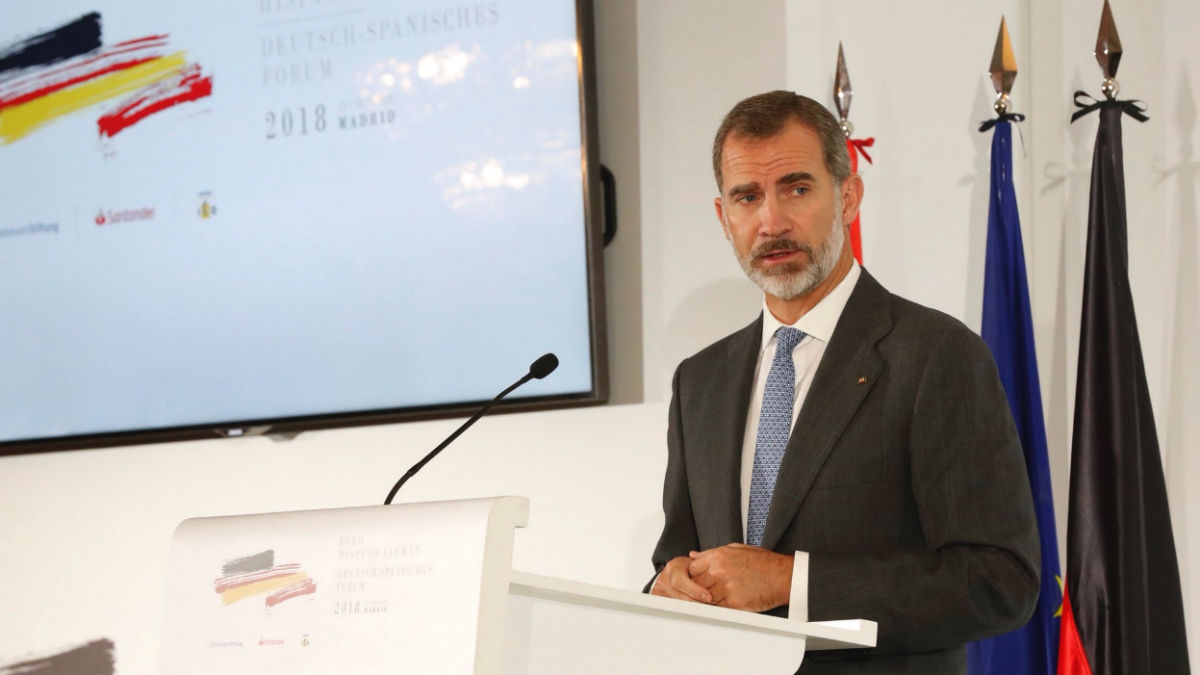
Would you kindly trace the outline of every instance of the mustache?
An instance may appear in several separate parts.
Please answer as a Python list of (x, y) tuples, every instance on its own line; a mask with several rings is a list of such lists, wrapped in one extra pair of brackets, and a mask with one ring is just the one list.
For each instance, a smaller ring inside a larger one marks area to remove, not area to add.
[(772, 239), (757, 245), (751, 250), (751, 256), (758, 257), (779, 252), (790, 251), (800, 251), (805, 253), (811, 258), (813, 255), (812, 247), (806, 244), (785, 239)]

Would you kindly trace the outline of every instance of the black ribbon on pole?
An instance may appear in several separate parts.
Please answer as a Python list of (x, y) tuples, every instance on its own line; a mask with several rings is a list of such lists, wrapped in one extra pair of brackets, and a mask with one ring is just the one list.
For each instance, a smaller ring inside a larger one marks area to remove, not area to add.
[(998, 123), (1002, 121), (1015, 122), (1023, 122), (1025, 119), (1025, 115), (1020, 113), (1004, 113), (993, 119), (986, 120), (980, 124), (979, 131), (985, 132), (991, 129)]
[(1148, 116), (1144, 114), (1148, 108), (1141, 100), (1118, 100), (1112, 99), (1098, 100), (1081, 90), (1074, 93), (1074, 103), (1079, 108), (1071, 117), (1072, 123), (1078, 119), (1099, 109), (1112, 107), (1119, 108), (1121, 112), (1130, 116), (1141, 123), (1149, 120)]

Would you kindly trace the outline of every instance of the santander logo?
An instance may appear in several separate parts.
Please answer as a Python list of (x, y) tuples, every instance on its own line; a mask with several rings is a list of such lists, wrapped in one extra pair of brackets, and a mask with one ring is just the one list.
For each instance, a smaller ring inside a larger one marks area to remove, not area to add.
[(100, 209), (97, 214), (94, 220), (97, 226), (103, 226), (106, 224), (113, 224), (138, 221), (151, 220), (155, 218), (156, 210), (154, 207), (141, 207), (132, 209)]

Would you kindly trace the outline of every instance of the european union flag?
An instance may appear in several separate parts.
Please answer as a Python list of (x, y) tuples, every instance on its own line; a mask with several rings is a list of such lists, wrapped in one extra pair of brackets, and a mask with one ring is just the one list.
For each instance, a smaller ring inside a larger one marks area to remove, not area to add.
[(1060, 569), (1045, 430), (1021, 232), (1012, 175), (1011, 123), (1003, 119), (995, 123), (992, 142), (990, 191), (982, 324), (982, 336), (994, 356), (1022, 444), (1036, 510), (1041, 548), (1041, 590), (1032, 619), (1019, 630), (968, 644), (968, 672), (978, 675), (1023, 673), (1049, 675), (1056, 673), (1059, 638)]

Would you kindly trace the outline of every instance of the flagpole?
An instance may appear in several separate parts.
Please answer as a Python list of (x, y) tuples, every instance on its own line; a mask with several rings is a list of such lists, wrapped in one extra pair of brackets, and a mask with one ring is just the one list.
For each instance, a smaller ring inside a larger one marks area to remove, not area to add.
[[(851, 138), (854, 128), (848, 117), (853, 94), (841, 42), (839, 42), (834, 88), (834, 102), (840, 118), (840, 124), (846, 141), (851, 173), (858, 173), (858, 155), (861, 154), (869, 163), (873, 163), (872, 159), (865, 149), (874, 145), (875, 139), (871, 137), (860, 139)], [(853, 255), (859, 264), (863, 264), (863, 251), (861, 237), (861, 214), (859, 213), (849, 225), (849, 234)]]

